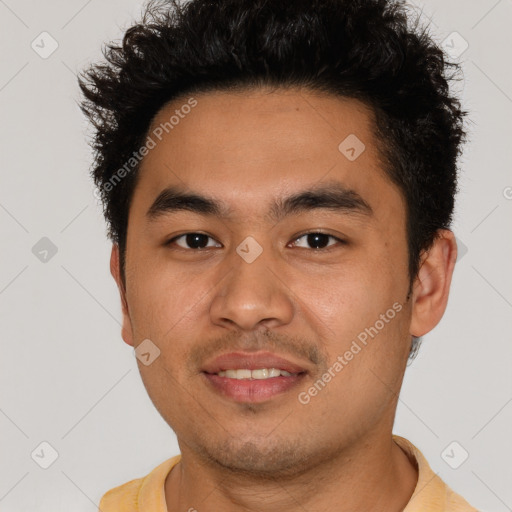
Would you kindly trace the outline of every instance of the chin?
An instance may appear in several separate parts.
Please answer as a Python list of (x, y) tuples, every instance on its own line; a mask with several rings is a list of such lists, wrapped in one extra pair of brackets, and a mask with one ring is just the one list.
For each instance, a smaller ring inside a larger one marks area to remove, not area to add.
[(253, 479), (258, 478), (264, 480), (280, 478), (294, 478), (306, 471), (310, 471), (315, 458), (315, 454), (307, 454), (303, 443), (295, 441), (272, 440), (267, 437), (256, 441), (244, 441), (231, 439), (221, 443), (217, 443), (213, 446), (200, 446), (201, 455), (206, 458), (209, 462), (221, 467), (225, 470), (234, 474), (238, 477), (243, 476)]

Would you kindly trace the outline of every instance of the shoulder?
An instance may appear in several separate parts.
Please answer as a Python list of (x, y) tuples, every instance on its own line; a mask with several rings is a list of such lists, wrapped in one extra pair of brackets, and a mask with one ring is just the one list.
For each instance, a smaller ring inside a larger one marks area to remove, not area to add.
[(470, 505), (464, 498), (455, 492), (433, 471), (422, 453), (418, 448), (405, 438), (399, 436), (393, 435), (393, 439), (404, 451), (418, 470), (418, 481), (408, 505), (403, 512), (413, 512), (419, 510), (427, 510), (430, 512), (478, 512), (478, 510)]
[(99, 506), (99, 510), (102, 512), (107, 512), (117, 510), (125, 512), (134, 512), (138, 510), (137, 497), (143, 482), (145, 478), (138, 478), (116, 487), (105, 493), (101, 499)]
[(469, 504), (463, 497), (452, 490), (451, 488), (447, 486), (446, 493), (446, 510), (450, 512), (478, 512), (478, 510)]
[(151, 510), (160, 511), (165, 503), (164, 482), (169, 472), (179, 461), (182, 456), (178, 455), (163, 462), (155, 468), (146, 476), (129, 481), (108, 491), (102, 496), (99, 506), (99, 511), (104, 512), (138, 512), (147, 509), (151, 502)]

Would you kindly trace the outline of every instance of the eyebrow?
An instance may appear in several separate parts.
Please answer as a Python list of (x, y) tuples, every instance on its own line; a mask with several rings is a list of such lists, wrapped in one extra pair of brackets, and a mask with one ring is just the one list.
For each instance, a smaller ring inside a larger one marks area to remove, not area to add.
[[(354, 214), (368, 216), (373, 216), (373, 211), (370, 205), (355, 191), (344, 186), (338, 182), (330, 182), (278, 199), (271, 204), (267, 217), (274, 222), (278, 222), (287, 216), (294, 215), (314, 210), (325, 209), (344, 214)], [(232, 211), (225, 202), (193, 192), (181, 186), (170, 186), (161, 191), (146, 213), (147, 221), (153, 221), (162, 216), (179, 211), (188, 211), (202, 215), (228, 218), (232, 215)]]

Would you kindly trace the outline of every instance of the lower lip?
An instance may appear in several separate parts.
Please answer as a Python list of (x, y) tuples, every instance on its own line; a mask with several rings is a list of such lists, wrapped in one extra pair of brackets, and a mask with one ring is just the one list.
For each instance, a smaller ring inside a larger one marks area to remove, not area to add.
[(210, 374), (202, 372), (217, 392), (238, 402), (251, 403), (257, 403), (266, 401), (275, 396), (291, 390), (302, 380), (305, 375), (304, 373), (291, 376), (282, 376), (265, 379), (237, 379), (222, 377), (216, 374)]

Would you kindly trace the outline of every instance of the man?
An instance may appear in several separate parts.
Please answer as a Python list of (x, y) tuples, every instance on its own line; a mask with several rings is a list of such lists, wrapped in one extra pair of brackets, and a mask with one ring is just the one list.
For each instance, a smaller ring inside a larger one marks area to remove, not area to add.
[(81, 107), (96, 127), (94, 175), (113, 242), (110, 268), (120, 291), (123, 314), (122, 338), (135, 349), (143, 382), (153, 403), (177, 436), (181, 454), (164, 461), (148, 475), (106, 492), (100, 503), (101, 511), (344, 511), (468, 512), (476, 510), (441, 481), (412, 443), (391, 433), (405, 367), (417, 340), (439, 323), (446, 307), (457, 250), (450, 226), (465, 112), (449, 93), (448, 63), (426, 32), (410, 29), (403, 4), (380, 0), (215, 0), (193, 0), (187, 3), (151, 2), (141, 23), (128, 30), (121, 46), (109, 45), (106, 64), (92, 66), (79, 80), (85, 99)]

